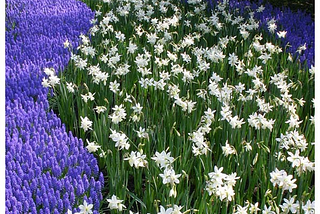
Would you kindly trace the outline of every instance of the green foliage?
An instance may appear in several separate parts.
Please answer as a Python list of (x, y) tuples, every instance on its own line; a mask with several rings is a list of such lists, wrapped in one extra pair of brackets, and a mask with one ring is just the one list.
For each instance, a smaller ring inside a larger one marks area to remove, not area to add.
[[(289, 54), (279, 49), (279, 40), (267, 32), (260, 32), (256, 29), (247, 30), (249, 34), (246, 39), (240, 34), (239, 25), (251, 23), (244, 20), (234, 24), (227, 19), (222, 9), (215, 8), (218, 23), (210, 23), (211, 15), (204, 9), (196, 12), (202, 5), (187, 5), (167, 6), (167, 12), (162, 13), (160, 8), (149, 2), (153, 9), (152, 18), (158, 17), (158, 23), (152, 25), (148, 19), (139, 21), (133, 3), (128, 3), (130, 9), (128, 14), (116, 16), (119, 21), (106, 21), (107, 13), (111, 11), (115, 14), (120, 13), (117, 9), (127, 5), (126, 1), (112, 1), (108, 3), (88, 1), (89, 5), (103, 15), (96, 15), (97, 22), (91, 30), (91, 41), (84, 35), (77, 55), (88, 64), (80, 69), (79, 58), (73, 57), (65, 71), (60, 74), (60, 84), (54, 88), (53, 102), (63, 123), (86, 143), (91, 142), (100, 147), (94, 153), (98, 159), (100, 168), (104, 172), (106, 179), (105, 197), (109, 199), (113, 195), (124, 201), (127, 210), (144, 213), (158, 213), (160, 204), (166, 208), (181, 204), (183, 212), (196, 213), (233, 213), (239, 205), (251, 207), (258, 201), (261, 211), (265, 205), (275, 210), (283, 203), (282, 199), (292, 196), (304, 204), (309, 199), (314, 201), (314, 172), (305, 170), (300, 173), (288, 160), (289, 152), (300, 151), (300, 155), (314, 162), (314, 124), (309, 120), (314, 113), (312, 101), (314, 97), (314, 78), (297, 59), (288, 60)], [(210, 173), (216, 171), (215, 167), (223, 167), (223, 173), (228, 176), (235, 172), (238, 177), (233, 188), (235, 193), (229, 200), (219, 198), (218, 193), (208, 194), (207, 188), (210, 182)], [(164, 174), (164, 168), (160, 168), (154, 160), (155, 152), (170, 152), (175, 161), (166, 167), (180, 174), (179, 183), (165, 183), (160, 174)], [(270, 182), (271, 173), (276, 169), (284, 170), (295, 178), (297, 187), (290, 192)], [(297, 145), (281, 146), (277, 139), (291, 131), (295, 131), (306, 138), (306, 149), (302, 149)], [(120, 135), (125, 133), (130, 148), (117, 147), (112, 139), (113, 131)], [(260, 119), (269, 124), (269, 128), (260, 124), (259, 128), (252, 126), (248, 120), (255, 113), (260, 114)], [(128, 159), (134, 151), (146, 156), (140, 160), (138, 167), (131, 166)], [(161, 30), (161, 22), (174, 15), (178, 17), (177, 25), (169, 24), (167, 30)], [(117, 105), (127, 114), (118, 122), (111, 121)], [(148, 35), (153, 33), (157, 34), (156, 45), (162, 44), (164, 51), (160, 52), (148, 39)], [(217, 59), (210, 59), (209, 52), (213, 46), (225, 56)], [(92, 123), (92, 130), (83, 130), (81, 120), (86, 116)], [(287, 121), (296, 114), (301, 123), (291, 128)], [(192, 136), (201, 131), (203, 139), (201, 146), (192, 140)], [(277, 73), (284, 77), (280, 85), (273, 83)], [(263, 109), (259, 103), (262, 100), (273, 108), (269, 111)], [(216, 112), (214, 118), (208, 119), (205, 112), (210, 109)], [(207, 147), (206, 151), (197, 155), (194, 149), (202, 146)], [(266, 48), (263, 52), (258, 52), (254, 47), (255, 42)], [(130, 43), (137, 45), (137, 50), (131, 53), (127, 50)], [(236, 66), (231, 64), (229, 58), (233, 54), (237, 55)], [(175, 86), (180, 90), (176, 95), (170, 94), (170, 87)], [(129, 66), (127, 74), (117, 73), (125, 65)], [(115, 82), (120, 85), (115, 93), (109, 87)], [(260, 56), (269, 54), (270, 59), (264, 64)], [(91, 55), (86, 53), (87, 47), (93, 47), (96, 52)], [(144, 66), (139, 65), (139, 56), (146, 57)], [(101, 211), (108, 211), (108, 202), (104, 201)], [(171, 32), (171, 40), (165, 40), (165, 31)], [(190, 63), (183, 59), (182, 54), (190, 55)], [(260, 66), (261, 70), (252, 75), (247, 74)], [(245, 85), (243, 91), (236, 90), (240, 83)], [(68, 86), (72, 82), (75, 91), (71, 93)], [(169, 61), (168, 65), (159, 63), (159, 59)], [(98, 113), (96, 108), (102, 106), (105, 111)], [(119, 62), (110, 63), (119, 54)], [(149, 81), (149, 86), (143, 87), (143, 80)], [(181, 72), (174, 73), (177, 65), (181, 68)], [(140, 25), (143, 35), (136, 33)], [(304, 105), (298, 105), (301, 98), (305, 101)], [(136, 110), (137, 104), (141, 104), (142, 110)], [(145, 128), (144, 137), (138, 131)], [(171, 191), (176, 191), (176, 197), (170, 195)], [(201, 26), (206, 26), (209, 30), (201, 30)], [(119, 32), (126, 37), (121, 40)], [(273, 45), (269, 51), (266, 45)], [(86, 103), (83, 96), (89, 96)], [(220, 76), (221, 80), (217, 81), (216, 76)], [(148, 11), (148, 5), (142, 8)], [(95, 100), (89, 100), (92, 94)], [(231, 16), (232, 21), (238, 16)], [(92, 66), (97, 66), (99, 73)], [(92, 31), (97, 26), (97, 32)], [(110, 29), (104, 31), (109, 25)], [(204, 92), (203, 97), (199, 92)]]

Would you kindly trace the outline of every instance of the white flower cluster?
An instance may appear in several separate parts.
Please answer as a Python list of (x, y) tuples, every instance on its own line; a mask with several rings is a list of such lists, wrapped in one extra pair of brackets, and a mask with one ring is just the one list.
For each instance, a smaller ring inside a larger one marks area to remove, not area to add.
[(201, 121), (202, 124), (200, 126), (197, 131), (193, 132), (194, 133), (189, 133), (189, 139), (193, 142), (192, 151), (195, 156), (202, 155), (206, 155), (208, 151), (210, 151), (209, 147), (209, 143), (206, 139), (204, 134), (208, 134), (211, 130), (211, 128), (210, 127), (214, 120), (214, 116), (215, 110), (211, 110), (211, 108), (209, 108), (204, 112), (204, 116), (202, 116)]
[(291, 149), (300, 149), (298, 150), (303, 151), (307, 148), (308, 144), (304, 135), (299, 133), (297, 130), (293, 130), (295, 131), (287, 131), (286, 134), (282, 134), (281, 132), (280, 138), (276, 138), (276, 141), (279, 142), (279, 148), (283, 148), (287, 150)]
[(174, 158), (170, 156), (170, 152), (168, 152), (162, 151), (161, 153), (157, 152), (156, 152), (154, 157), (150, 158), (155, 161), (159, 168), (164, 169), (164, 170), (162, 174), (159, 174), (163, 181), (163, 184), (170, 184), (171, 189), (169, 195), (171, 197), (176, 197), (177, 194), (176, 189), (176, 184), (180, 183), (178, 178), (182, 175), (180, 174), (176, 174), (174, 168), (173, 170), (172, 163), (174, 162)]
[(223, 171), (223, 167), (219, 168), (216, 166), (214, 168), (214, 172), (211, 172), (207, 175), (209, 176), (209, 180), (207, 181), (205, 189), (208, 191), (209, 195), (213, 195), (217, 197), (222, 201), (224, 200), (228, 201), (232, 201), (234, 197), (235, 193), (233, 188), (236, 184), (236, 180), (240, 177), (236, 177), (236, 173), (231, 173), (233, 174), (228, 175), (222, 172)]
[(287, 172), (283, 170), (280, 170), (280, 172), (277, 168), (272, 172), (270, 174), (270, 181), (272, 182), (273, 186), (278, 186), (278, 187), (283, 189), (283, 191), (288, 190), (290, 191), (288, 192), (293, 192), (291, 191), (297, 187), (297, 186), (295, 183), (296, 179), (295, 178), (294, 180), (292, 175), (287, 175)]
[(109, 202), (108, 207), (109, 209), (114, 210), (122, 211), (125, 207), (126, 209), (126, 206), (122, 204), (123, 200), (120, 200), (116, 197), (118, 196), (112, 195), (111, 199), (107, 199), (108, 204)]
[(59, 79), (56, 75), (56, 70), (55, 72), (54, 68), (46, 68), (45, 67), (44, 72), (48, 77), (49, 75), (48, 80), (45, 76), (42, 80), (42, 86), (46, 87), (47, 88), (52, 88), (59, 84), (60, 84), (60, 77)]
[[(121, 0), (117, 1), (103, 0), (106, 7), (99, 5), (89, 33), (91, 37), (98, 39), (91, 43), (89, 36), (81, 35), (81, 44), (78, 48), (79, 55), (71, 54), (73, 72), (81, 74), (82, 83), (65, 82), (67, 91), (81, 98), (81, 104), (88, 108), (84, 112), (92, 110), (91, 114), (79, 114), (81, 121), (80, 128), (87, 132), (100, 123), (93, 118), (103, 118), (101, 130), (105, 127), (110, 130), (109, 138), (113, 141), (118, 151), (125, 150), (116, 154), (136, 171), (141, 170), (145, 173), (154, 172), (150, 168), (156, 166), (162, 171), (156, 179), (153, 174), (154, 181), (170, 188), (169, 197), (180, 198), (178, 185), (182, 178), (189, 177), (182, 167), (174, 167), (174, 159), (170, 154), (176, 154), (175, 145), (160, 152), (158, 145), (148, 147), (159, 139), (177, 138), (181, 144), (185, 143), (187, 152), (178, 156), (190, 155), (201, 160), (217, 153), (223, 155), (214, 159), (226, 158), (233, 161), (254, 157), (252, 168), (258, 166), (266, 156), (276, 160), (276, 154), (265, 155), (276, 149), (280, 161), (297, 171), (294, 176), (313, 171), (316, 165), (303, 155), (308, 151), (309, 144), (303, 134), (300, 126), (309, 120), (314, 121), (314, 117), (299, 119), (300, 109), (306, 101), (302, 98), (294, 97), (292, 92), (297, 86), (296, 79), (289, 77), (288, 70), (278, 71), (272, 63), (276, 59), (282, 59), (282, 48), (278, 46), (262, 33), (257, 33), (260, 24), (255, 18), (255, 13), (260, 13), (265, 9), (262, 5), (248, 13), (248, 17), (233, 14), (229, 9), (229, 0), (223, 0), (213, 9), (208, 17), (200, 15), (207, 13), (204, 0), (188, 0), (188, 10), (183, 10), (170, 0)], [(224, 168), (215, 166), (214, 171), (209, 173), (205, 188), (209, 195), (228, 203), (236, 197), (234, 189), (238, 178), (235, 170), (229, 175), (222, 172)], [(251, 213), (276, 214), (281, 208), (284, 213), (299, 213), (301, 208), (308, 214), (314, 210), (314, 202), (294, 202), (294, 197), (289, 197), (279, 208), (267, 203), (260, 207), (258, 202), (243, 202), (244, 206), (234, 204), (233, 213)], [(272, 185), (291, 192), (297, 187), (295, 178), (285, 171), (276, 169), (270, 175)], [(55, 74), (55, 70), (48, 68), (44, 71), (49, 77), (42, 80), (43, 87), (53, 87), (61, 82)], [(181, 214), (182, 207), (172, 203), (165, 206), (159, 205), (158, 214)], [(279, 31), (275, 18), (267, 21), (268, 31), (279, 38), (285, 38), (287, 31)], [(108, 201), (110, 210), (122, 211), (127, 207), (113, 194)], [(107, 153), (91, 138), (86, 147), (89, 152), (101, 151), (100, 155)], [(216, 142), (215, 132), (221, 128), (226, 135), (226, 142)], [(272, 133), (281, 125), (281, 136), (275, 139)], [(315, 70), (313, 66), (306, 75), (314, 76)], [(296, 50), (299, 54), (307, 48), (303, 45)], [(220, 144), (222, 150), (216, 151), (211, 148)], [(290, 54), (287, 62), (293, 64), (293, 59)], [(69, 48), (71, 44), (66, 41), (64, 47)], [(163, 140), (164, 149), (169, 144)], [(101, 9), (108, 9), (103, 15)], [(137, 151), (131, 151), (134, 146)], [(92, 135), (98, 134), (93, 130)], [(239, 149), (240, 142), (243, 147)], [(176, 145), (179, 150), (181, 145)]]
[(292, 164), (292, 168), (296, 168), (297, 171), (300, 176), (303, 172), (310, 171), (314, 171), (315, 169), (315, 163), (311, 162), (308, 157), (300, 156), (300, 151), (298, 150), (296, 150), (294, 155), (293, 153), (289, 151), (287, 152), (289, 156), (287, 159)]
[(80, 128), (82, 128), (85, 132), (89, 130), (92, 130), (92, 123), (93, 123), (88, 117), (84, 117), (80, 116), (81, 122)]
[(110, 129), (111, 133), (109, 137), (110, 138), (115, 142), (115, 147), (119, 148), (119, 150), (126, 149), (127, 151), (130, 147), (130, 145), (128, 141), (128, 137), (123, 133), (118, 132), (115, 130)]
[(156, 213), (159, 214), (182, 214), (181, 209), (184, 207), (176, 205), (174, 203), (173, 207), (171, 207), (167, 209), (165, 209), (161, 204), (160, 207), (160, 212)]
[(112, 121), (112, 123), (117, 124), (124, 120), (125, 119), (127, 114), (126, 115), (126, 111), (122, 103), (120, 106), (116, 105), (111, 109), (114, 111), (109, 117)]
[(131, 167), (133, 167), (133, 166), (138, 169), (140, 167), (146, 167), (148, 163), (145, 159), (146, 157), (147, 156), (142, 154), (138, 151), (139, 152), (135, 151), (131, 151), (130, 156), (128, 158), (124, 158), (124, 160), (128, 160)]

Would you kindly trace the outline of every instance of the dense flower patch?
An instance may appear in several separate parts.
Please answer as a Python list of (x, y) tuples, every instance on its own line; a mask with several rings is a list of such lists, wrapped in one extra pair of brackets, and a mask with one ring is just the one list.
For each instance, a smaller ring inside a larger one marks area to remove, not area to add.
[[(245, 11), (253, 11), (258, 9), (260, 12), (254, 14), (255, 18), (261, 22), (261, 27), (268, 30), (268, 22), (272, 20), (276, 21), (276, 30), (283, 30), (287, 32), (285, 37), (282, 41), (282, 46), (289, 52), (294, 56), (299, 55), (299, 60), (302, 62), (306, 62), (309, 68), (314, 65), (315, 60), (314, 56), (315, 52), (314, 40), (315, 36), (315, 26), (311, 16), (302, 11), (293, 12), (288, 8), (284, 7), (282, 8), (278, 8), (274, 7), (270, 4), (264, 4), (261, 8), (262, 0), (258, 3), (247, 1), (231, 0), (229, 1), (230, 11), (236, 12), (240, 15), (244, 15)], [(211, 7), (215, 7), (220, 0), (207, 0)]]
[(93, 15), (86, 5), (80, 2), (72, 0), (58, 0), (54, 1), (48, 0), (35, 1), (17, 0), (6, 0), (6, 93), (5, 97), (6, 105), (6, 169), (5, 173), (6, 179), (6, 213), (67, 213), (68, 209), (75, 212), (79, 211), (89, 204), (94, 204), (94, 213), (98, 213), (102, 197), (101, 192), (104, 183), (103, 176), (99, 172), (96, 159), (86, 151), (81, 140), (79, 140), (66, 131), (60, 120), (49, 108), (47, 97), (48, 90), (42, 87), (41, 82), (43, 75), (43, 68), (48, 66), (63, 69), (69, 59), (70, 55), (63, 47), (63, 42), (67, 39), (76, 46), (80, 33), (86, 33), (90, 26), (89, 21)]
[(300, 45), (294, 57), (282, 44), (288, 33), (275, 18), (259, 18), (266, 8), (262, 6), (235, 7), (233, 2), (223, 1), (208, 10), (205, 0), (188, 0), (185, 6), (178, 1), (162, 0), (103, 0), (96, 3), (95, 19), (88, 35), (82, 35), (77, 55), (72, 51), (73, 47), (67, 40), (63, 45), (72, 52), (71, 60), (65, 72), (58, 76), (50, 66), (44, 69), (45, 76), (42, 80), (42, 85), (53, 90), (52, 108), (58, 109), (62, 122), (85, 142), (87, 150), (97, 156), (100, 168), (106, 173), (106, 199), (102, 211), (113, 213), (123, 212), (136, 213), (270, 213), (314, 213), (314, 70), (300, 63), (306, 47)]
[[(189, 0), (190, 6), (188, 11), (170, 1), (151, 1), (125, 0), (117, 1), (103, 0), (94, 2), (101, 10), (97, 11), (93, 27), (89, 31), (93, 40), (83, 34), (78, 44), (77, 36), (81, 33), (86, 33), (90, 26), (89, 21), (94, 16), (83, 4), (70, 0), (43, 1), (6, 0), (6, 213), (91, 213), (98, 213), (102, 198), (101, 191), (104, 181), (96, 160), (88, 151), (98, 157), (100, 168), (107, 172), (107, 196), (102, 211), (107, 210), (112, 213), (134, 211), (157, 213), (273, 213), (281, 211), (285, 213), (314, 213), (314, 147), (313, 68), (306, 72), (305, 67), (295, 63), (306, 61), (309, 68), (314, 64), (314, 24), (310, 17), (301, 12), (294, 14), (289, 9), (278, 10), (269, 5), (260, 6), (248, 1), (231, 0), (222, 4), (210, 3), (214, 10), (208, 17), (204, 16), (207, 7), (200, 0)], [(66, 75), (58, 76), (56, 72), (63, 70), (70, 58), (71, 47), (78, 47), (80, 53), (72, 55)], [(48, 90), (45, 86), (51, 88), (48, 94), (61, 96), (62, 103), (47, 99)], [(60, 119), (49, 109), (49, 102), (60, 109)], [(67, 128), (78, 134), (84, 140), (79, 140), (65, 130), (65, 120)], [(67, 112), (65, 107), (71, 107), (71, 115)], [(285, 49), (292, 55), (284, 54)], [(261, 33), (257, 28), (266, 30)]]

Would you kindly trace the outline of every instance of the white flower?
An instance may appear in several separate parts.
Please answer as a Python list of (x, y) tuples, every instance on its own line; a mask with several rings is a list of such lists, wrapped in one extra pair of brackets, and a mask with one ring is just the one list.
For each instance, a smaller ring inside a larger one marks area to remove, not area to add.
[(272, 209), (271, 205), (270, 207), (267, 207), (265, 204), (264, 206), (264, 211), (263, 209), (262, 214), (275, 214), (275, 212), (270, 209)]
[(125, 39), (125, 35), (120, 31), (116, 31), (115, 34), (115, 38), (116, 38), (121, 42), (123, 42)]
[(80, 117), (81, 121), (81, 125), (80, 128), (84, 129), (85, 132), (89, 130), (92, 130), (92, 123), (94, 122), (90, 121), (88, 117), (84, 117), (84, 119), (81, 115)]
[(287, 33), (287, 31), (280, 31), (278, 32), (277, 33), (278, 37), (281, 38), (285, 38)]
[(237, 128), (241, 128), (241, 125), (245, 123), (244, 121), (243, 123), (243, 118), (240, 119), (240, 121), (237, 115), (233, 117), (230, 117), (229, 122), (229, 123), (233, 129)]
[(236, 64), (238, 60), (238, 56), (236, 55), (234, 54), (236, 53), (231, 53), (233, 54), (229, 54), (228, 61), (229, 61), (229, 65), (233, 66), (236, 65)]
[(80, 214), (92, 214), (93, 212), (92, 213), (93, 204), (87, 204), (87, 203), (85, 200), (82, 206), (81, 204), (79, 207), (80, 209)]
[(191, 57), (187, 54), (186, 53), (186, 52), (182, 53), (181, 54), (182, 58), (185, 63), (187, 63), (191, 62)]
[(301, 52), (307, 49), (306, 44), (306, 43), (303, 45), (299, 46), (296, 52), (299, 52), (297, 53), (301, 54)]
[(154, 46), (155, 47), (155, 51), (154, 49), (155, 53), (157, 53), (159, 55), (160, 54), (164, 51), (163, 47), (164, 48), (163, 44), (159, 43)]
[(147, 39), (149, 44), (150, 43), (152, 45), (154, 45), (155, 44), (157, 39), (158, 39), (158, 35), (157, 37), (156, 33), (150, 33), (152, 34), (147, 34)]
[(79, 59), (78, 57), (75, 61), (75, 66), (80, 69), (83, 69), (87, 67), (87, 59), (83, 59), (79, 57)]
[(147, 139), (149, 137), (147, 132), (146, 132), (145, 128), (139, 127), (139, 130), (134, 132), (138, 133), (137, 134), (139, 138), (143, 138)]
[(233, 173), (229, 175), (222, 173), (223, 167), (219, 168), (216, 165), (214, 168), (214, 172), (211, 172), (207, 175), (209, 176), (209, 180), (208, 180), (205, 188), (211, 196), (213, 194), (218, 197), (222, 202), (225, 198), (228, 201), (232, 201), (235, 194), (233, 187), (234, 187), (236, 183), (236, 179), (239, 179), (239, 177), (236, 177), (236, 173)]
[(124, 65), (120, 65), (116, 70), (115, 75), (122, 76), (123, 76), (130, 72), (129, 67), (130, 69), (130, 65), (126, 64), (122, 64)]
[(222, 202), (225, 199), (227, 199), (227, 201), (232, 201), (233, 197), (234, 197), (235, 193), (232, 186), (226, 185), (220, 185), (222, 186), (218, 186), (216, 190), (216, 194)]
[(143, 56), (145, 55), (139, 54), (136, 56), (135, 63), (136, 63), (138, 67), (146, 67), (148, 64), (148, 59)]
[(215, 114), (216, 110), (211, 110), (211, 108), (209, 108), (203, 113), (205, 114), (205, 118), (209, 121), (213, 122), (214, 118), (214, 112)]
[(109, 203), (108, 208), (112, 209), (110, 210), (116, 209), (114, 210), (122, 211), (124, 207), (125, 209), (126, 207), (126, 206), (122, 204), (122, 202), (123, 200), (116, 199), (118, 198), (114, 195), (110, 198), (112, 199), (107, 199), (107, 200)]
[(260, 59), (261, 59), (263, 64), (266, 64), (269, 59), (271, 59), (271, 54), (264, 53), (257, 58)]
[(312, 76), (313, 75), (315, 74), (315, 69), (314, 65), (311, 65), (311, 69), (310, 67), (309, 72)]
[(90, 39), (86, 36), (82, 34), (79, 36), (82, 40), (82, 42), (84, 45), (88, 45), (90, 43)]
[(124, 158), (124, 160), (128, 160), (131, 167), (134, 166), (136, 168), (142, 167), (146, 167), (148, 163), (147, 162), (145, 159), (146, 157), (146, 155), (144, 155), (139, 152), (131, 151), (131, 153), (129, 157), (128, 158)]
[(95, 152), (100, 148), (102, 147), (98, 145), (94, 142), (96, 141), (90, 142), (86, 139), (87, 143), (87, 146), (86, 147), (90, 153)]
[(60, 78), (56, 77), (58, 76), (52, 75), (50, 76), (49, 77), (49, 81), (48, 81), (51, 86), (53, 87), (58, 84), (60, 83)]
[(248, 212), (248, 205), (243, 207), (239, 205), (237, 205), (237, 209), (235, 213), (236, 214), (247, 214)]
[(97, 106), (93, 109), (99, 114), (104, 112), (108, 109), (104, 106)]
[(127, 48), (128, 52), (132, 54), (137, 50), (137, 45), (133, 43), (132, 43), (130, 40), (129, 45)]
[(305, 214), (314, 214), (315, 212), (315, 201), (312, 202), (312, 204), (310, 200), (308, 200), (305, 205), (302, 206), (302, 210), (303, 209)]
[(223, 167), (219, 168), (216, 165), (214, 168), (214, 172), (210, 172), (208, 175), (211, 180), (215, 182), (214, 183), (218, 184), (219, 185), (223, 184), (223, 180), (228, 176), (226, 174), (222, 173)]
[(300, 151), (298, 150), (296, 150), (295, 153), (296, 154), (294, 154), (289, 151), (288, 150), (288, 155), (289, 153), (290, 157), (287, 157), (287, 160), (291, 162), (292, 164), (293, 169), (295, 167), (299, 167), (301, 164), (301, 158), (303, 158), (299, 155)]
[(85, 55), (89, 55), (93, 57), (94, 55), (95, 57), (96, 52), (95, 48), (91, 46), (85, 46), (81, 48), (82, 53)]
[(172, 152), (165, 153), (167, 152), (163, 151), (160, 153), (156, 151), (155, 156), (151, 158), (151, 159), (155, 161), (157, 165), (161, 168), (164, 168), (169, 166), (173, 163), (174, 159), (174, 158), (170, 156), (170, 153)]
[[(97, 17), (102, 15), (102, 12), (100, 10), (96, 10), (98, 11), (95, 11), (95, 16)], [(95, 19), (95, 21), (96, 21), (96, 20)]]
[(172, 197), (176, 198), (177, 194), (176, 186), (174, 185), (173, 185), (169, 192), (169, 197)]
[(110, 67), (115, 68), (115, 66), (120, 60), (121, 54), (120, 56), (117, 52), (115, 55), (109, 58), (108, 65)]
[(270, 33), (274, 33), (277, 28), (277, 25), (275, 23), (272, 23), (268, 24), (268, 29)]
[(180, 210), (184, 207), (180, 206), (174, 204), (173, 206), (173, 210), (172, 214), (182, 214), (182, 212)]
[(194, 109), (194, 105), (195, 107), (196, 102), (188, 101), (189, 100), (185, 101), (187, 105), (187, 109), (188, 113), (191, 113)]
[(169, 51), (167, 51), (167, 55), (170, 60), (174, 62), (178, 59), (176, 54), (174, 54)]
[(224, 103), (224, 107), (223, 105), (222, 108), (220, 112), (222, 117), (220, 120), (225, 120), (230, 121), (231, 116), (232, 118), (232, 113), (230, 109), (230, 106), (227, 106), (229, 105)]
[(74, 84), (72, 83), (66, 82), (68, 92), (73, 93), (75, 92), (74, 88)]
[(54, 68), (45, 68), (44, 71), (45, 74), (49, 76), (54, 76), (55, 75), (55, 71)]
[(289, 125), (289, 129), (292, 128), (298, 128), (300, 123), (302, 123), (302, 121), (299, 121), (299, 119), (298, 115), (294, 114), (291, 114), (290, 117), (291, 118), (284, 123), (290, 124)]
[(231, 173), (231, 174), (226, 176), (225, 179), (226, 184), (229, 186), (235, 186), (236, 182), (236, 180), (240, 178), (241, 177), (237, 177), (235, 172)]
[(47, 88), (52, 86), (49, 84), (51, 83), (49, 83), (47, 78), (44, 77), (42, 80), (42, 86)]
[(273, 184), (273, 186), (278, 186), (284, 190), (289, 190), (289, 192), (293, 192), (291, 191), (297, 187), (297, 186), (295, 183), (296, 179), (291, 179), (294, 177), (291, 175), (287, 175), (286, 171), (283, 170), (279, 171), (276, 167), (275, 171), (271, 172), (270, 175), (270, 180)]
[(134, 113), (141, 114), (142, 112), (143, 107), (139, 104), (141, 103), (137, 103), (135, 106), (131, 107), (133, 109)]
[(94, 97), (95, 93), (92, 94), (91, 92), (88, 92), (87, 96), (89, 100), (93, 101), (95, 98)]
[(197, 131), (190, 134), (189, 132), (190, 138), (190, 140), (194, 142), (193, 147), (192, 145), (194, 155), (196, 156), (204, 154), (206, 155), (208, 151), (212, 151), (209, 148), (208, 142), (206, 140), (204, 136), (204, 134), (203, 130), (207, 130), (208, 129), (204, 129), (200, 130), (197, 130)]
[(236, 152), (236, 151), (233, 146), (232, 148), (229, 143), (228, 145), (228, 141), (227, 139), (225, 146), (222, 146), (222, 148), (224, 156), (229, 156), (227, 155), (235, 154)]
[(263, 12), (265, 8), (262, 4), (261, 6), (258, 6), (260, 7), (255, 10), (258, 12)]
[(245, 88), (245, 84), (242, 84), (240, 81), (239, 84), (235, 86), (235, 88), (236, 92), (241, 93), (242, 93), (243, 90), (244, 92)]
[(285, 198), (284, 199), (284, 203), (281, 205), (279, 205), (283, 212), (285, 213), (289, 213), (290, 210), (292, 214), (293, 213), (297, 213), (300, 207), (299, 202), (298, 200), (296, 203), (294, 203), (295, 199), (293, 196), (292, 198), (289, 199), (291, 200), (289, 200)]
[(257, 207), (259, 207), (259, 203), (257, 202), (254, 204), (250, 204), (250, 213), (253, 213), (257, 214), (258, 212), (259, 210), (260, 212), (260, 208)]
[(172, 187), (173, 185), (174, 187), (175, 183), (179, 183), (179, 182), (178, 178), (182, 175), (180, 174), (178, 174), (176, 175), (174, 170), (173, 169), (165, 168), (164, 172), (163, 174), (159, 174), (159, 176), (163, 178), (163, 184), (165, 184), (170, 183)]
[(115, 147), (118, 147), (120, 151), (121, 150), (124, 149), (128, 150), (130, 148), (130, 144), (128, 143), (128, 139), (126, 135), (123, 133), (116, 132), (115, 130), (110, 129), (112, 133), (110, 134), (109, 138), (111, 138), (115, 143), (116, 141)]
[(88, 99), (89, 100), (93, 101), (95, 98), (94, 97), (95, 93), (91, 94), (93, 93), (89, 92), (88, 93), (84, 95), (82, 93), (81, 96), (82, 98), (85, 103), (87, 103)]
[(156, 213), (159, 214), (172, 214), (173, 210), (172, 208), (168, 208), (167, 211), (161, 204), (160, 206), (160, 212)]
[(119, 105), (121, 106), (116, 105), (114, 108), (111, 108), (114, 110), (113, 114), (112, 114), (108, 117), (111, 118), (112, 122), (112, 123), (117, 124), (122, 121), (126, 118), (126, 112), (123, 106), (123, 104)]
[(119, 90), (120, 84), (115, 80), (114, 82), (110, 82), (109, 88), (113, 93), (117, 93)]

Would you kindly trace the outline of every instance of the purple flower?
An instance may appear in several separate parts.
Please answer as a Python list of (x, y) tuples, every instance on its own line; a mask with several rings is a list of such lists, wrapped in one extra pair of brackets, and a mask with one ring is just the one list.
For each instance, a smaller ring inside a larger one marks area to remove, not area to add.
[[(97, 167), (97, 162), (93, 155), (87, 152), (83, 147), (83, 143), (71, 134), (66, 132), (65, 127), (60, 120), (49, 108), (47, 97), (48, 90), (42, 87), (43, 67), (53, 67), (57, 72), (62, 70), (68, 63), (71, 54), (63, 47), (63, 42), (67, 39), (72, 43), (73, 47), (77, 47), (79, 33), (86, 33), (90, 27), (90, 19), (94, 18), (94, 13), (82, 2), (74, 0), (37, 1), (17, 0), (6, 0), (6, 92), (6, 173), (6, 213), (66, 213), (68, 209), (77, 210), (84, 197), (91, 203), (95, 204), (94, 209), (97, 214), (102, 196), (101, 176)], [(89, 163), (90, 168), (84, 163)]]

